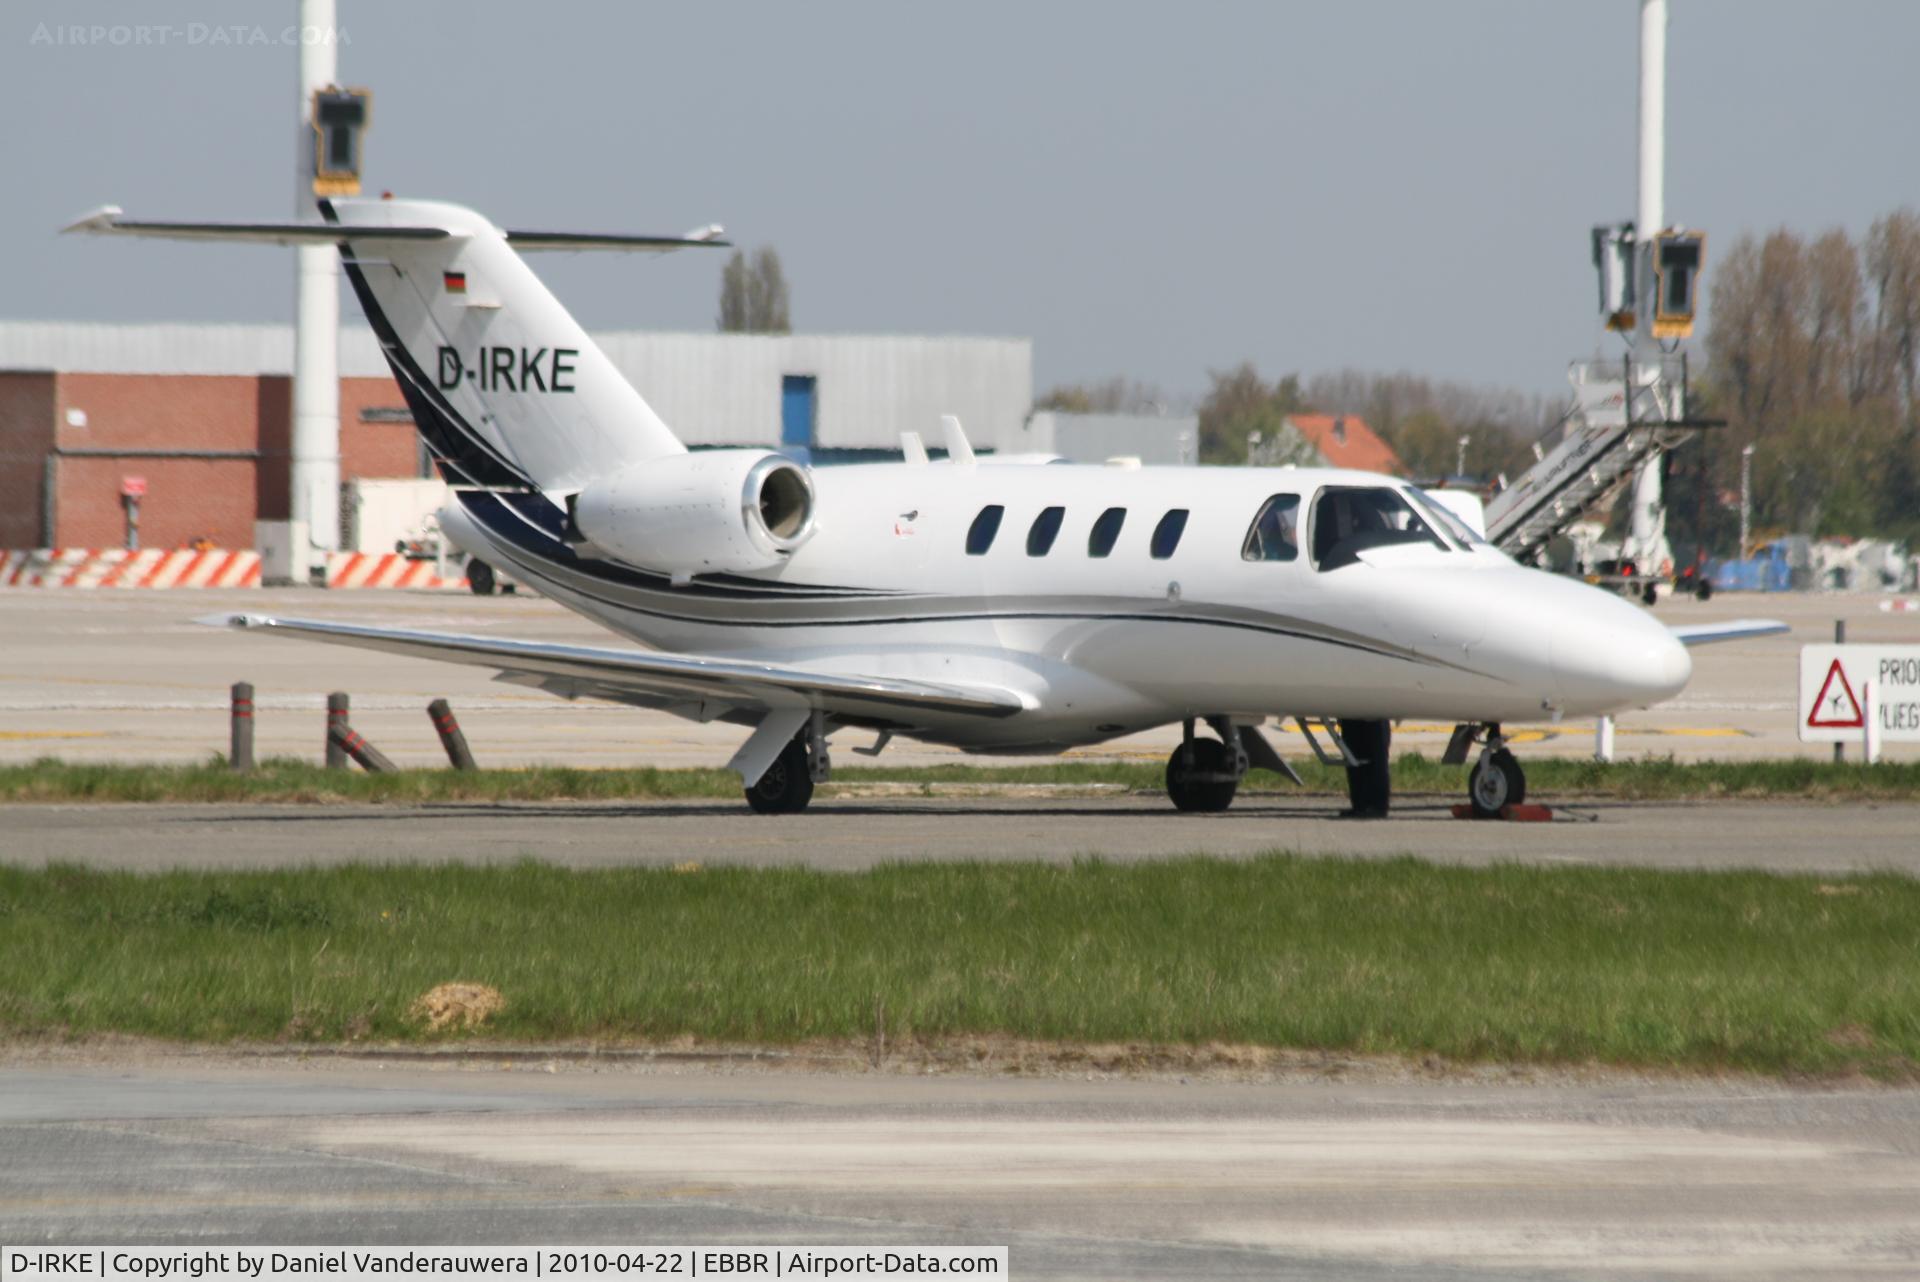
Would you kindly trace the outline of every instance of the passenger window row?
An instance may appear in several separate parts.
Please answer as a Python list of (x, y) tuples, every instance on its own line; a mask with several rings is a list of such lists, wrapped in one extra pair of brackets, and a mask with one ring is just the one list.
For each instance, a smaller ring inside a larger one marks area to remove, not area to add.
[[(1126, 520), (1127, 509), (1111, 506), (1102, 512), (1092, 525), (1088, 538), (1087, 553), (1090, 558), (1106, 558), (1113, 550)], [(1044, 508), (1033, 521), (1027, 533), (1026, 552), (1029, 557), (1044, 557), (1051, 551), (1064, 521), (1065, 507), (1056, 505)], [(1004, 505), (992, 504), (982, 508), (970, 526), (966, 541), (966, 553), (971, 556), (984, 556), (993, 546), (1005, 513)], [(1169, 559), (1177, 549), (1189, 515), (1188, 509), (1172, 509), (1165, 513), (1154, 529), (1149, 546), (1151, 558), (1159, 560)]]
[[(1416, 510), (1399, 490), (1388, 487), (1330, 486), (1321, 491), (1314, 506), (1314, 560), (1322, 572), (1353, 563), (1364, 550), (1395, 544), (1427, 544), (1449, 552), (1455, 547), (1435, 531), (1436, 524), (1448, 531), (1463, 549), (1485, 544), (1485, 540), (1446, 508), (1417, 489), (1408, 491), (1421, 510)], [(1241, 549), (1242, 560), (1256, 562), (1293, 562), (1301, 555), (1301, 497), (1295, 494), (1274, 494), (1264, 501), (1249, 527)], [(1065, 506), (1054, 505), (1044, 508), (1032, 521), (1025, 538), (1028, 557), (1045, 557), (1052, 551), (1064, 522)], [(1093, 523), (1088, 534), (1087, 556), (1098, 559), (1111, 555), (1128, 517), (1125, 507), (1108, 507)], [(1149, 541), (1150, 556), (1156, 560), (1171, 559), (1179, 545), (1189, 517), (1189, 509), (1169, 509), (1156, 524)], [(984, 556), (993, 545), (1005, 513), (1003, 504), (983, 506), (968, 531), (965, 549), (970, 556)]]

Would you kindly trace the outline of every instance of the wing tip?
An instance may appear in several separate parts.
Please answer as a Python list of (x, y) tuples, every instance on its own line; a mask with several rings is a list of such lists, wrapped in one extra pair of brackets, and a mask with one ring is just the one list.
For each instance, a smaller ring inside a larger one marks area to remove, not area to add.
[(85, 213), (61, 229), (61, 234), (79, 233), (88, 234), (110, 233), (117, 230), (119, 221), (125, 212), (119, 205), (103, 204)]
[(269, 626), (274, 621), (268, 616), (245, 613), (226, 612), (196, 617), (192, 622), (202, 626), (241, 630), (257, 627)]

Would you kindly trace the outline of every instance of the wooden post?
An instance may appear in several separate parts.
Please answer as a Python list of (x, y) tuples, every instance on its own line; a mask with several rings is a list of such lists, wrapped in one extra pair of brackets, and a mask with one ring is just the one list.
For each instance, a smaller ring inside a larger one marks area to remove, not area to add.
[(477, 767), (468, 745), (447, 700), (442, 698), (429, 703), (428, 712), (444, 749), (453, 767), (458, 770), (472, 770)]
[(337, 743), (341, 751), (369, 772), (390, 772), (396, 770), (394, 763), (345, 723), (341, 722), (330, 731), (329, 740), (331, 745)]
[(237, 682), (231, 688), (230, 768), (236, 771), (251, 771), (254, 767), (254, 687), (248, 682)]
[(343, 692), (335, 692), (328, 695), (327, 704), (325, 748), (325, 764), (328, 769), (346, 769), (349, 757), (337, 741), (336, 730), (344, 730), (348, 727), (349, 705), (349, 695)]

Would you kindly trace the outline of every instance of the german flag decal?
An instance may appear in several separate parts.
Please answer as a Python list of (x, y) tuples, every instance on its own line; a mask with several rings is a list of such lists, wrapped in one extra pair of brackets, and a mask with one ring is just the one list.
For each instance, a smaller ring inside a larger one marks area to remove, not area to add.
[(467, 288), (465, 272), (448, 271), (443, 273), (444, 288), (447, 293), (465, 295)]

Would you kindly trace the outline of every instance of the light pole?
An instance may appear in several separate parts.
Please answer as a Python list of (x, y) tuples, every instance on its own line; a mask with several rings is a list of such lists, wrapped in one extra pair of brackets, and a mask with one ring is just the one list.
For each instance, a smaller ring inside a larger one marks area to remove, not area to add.
[(1743, 448), (1741, 456), (1740, 539), (1738, 555), (1737, 559), (1743, 560), (1747, 557), (1750, 534), (1750, 510), (1751, 464), (1756, 447), (1750, 443)]
[(1466, 460), (1466, 455), (1471, 439), (1470, 435), (1462, 435), (1458, 440), (1457, 458), (1455, 476), (1464, 478), (1466, 474), (1465, 466)]

